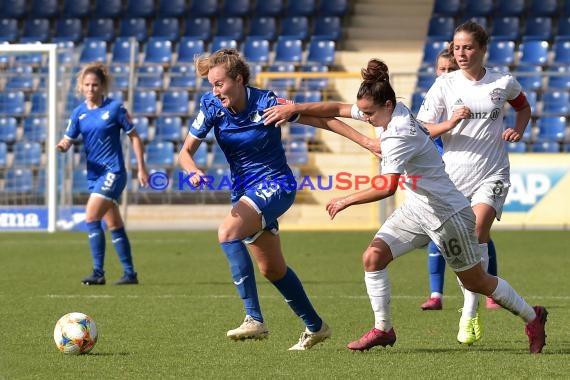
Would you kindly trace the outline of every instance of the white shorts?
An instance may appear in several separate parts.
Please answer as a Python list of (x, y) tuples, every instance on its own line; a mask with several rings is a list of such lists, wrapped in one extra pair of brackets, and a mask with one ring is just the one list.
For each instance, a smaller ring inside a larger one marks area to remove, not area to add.
[(420, 248), (433, 241), (440, 250), (448, 265), (456, 272), (466, 270), (481, 262), (481, 254), (478, 241), (475, 232), (475, 215), (470, 207), (466, 207), (450, 217), (437, 229), (432, 231), (424, 227), (402, 208), (397, 209), (387, 220), (376, 234), (375, 237), (383, 240), (390, 248), (394, 259), (416, 249)]
[(494, 208), (496, 212), (496, 219), (500, 220), (502, 214), (503, 208), (508, 192), (510, 185), (509, 183), (498, 180), (484, 183), (478, 188), (475, 191), (470, 199), (471, 205), (472, 207), (481, 203), (486, 204)]

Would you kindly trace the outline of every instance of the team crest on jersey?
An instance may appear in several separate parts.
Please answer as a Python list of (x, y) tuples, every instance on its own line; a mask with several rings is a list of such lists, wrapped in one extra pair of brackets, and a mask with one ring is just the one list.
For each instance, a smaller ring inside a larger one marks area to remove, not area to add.
[(106, 120), (109, 119), (109, 111), (106, 111), (101, 117), (102, 120)]
[(260, 122), (262, 118), (259, 112), (256, 110), (250, 114), (249, 119), (253, 122)]
[(276, 100), (278, 104), (292, 104), (295, 103), (291, 100), (279, 97), (277, 97)]
[(497, 105), (501, 105), (504, 104), (506, 96), (506, 90), (501, 88), (496, 88), (490, 92), (490, 98), (493, 104)]
[(200, 129), (200, 128), (203, 124), (205, 118), (203, 113), (204, 112), (200, 111), (199, 112), (192, 124), (192, 127), (196, 129)]
[(78, 119), (81, 120), (87, 116), (85, 113), (84, 113), (80, 115)]

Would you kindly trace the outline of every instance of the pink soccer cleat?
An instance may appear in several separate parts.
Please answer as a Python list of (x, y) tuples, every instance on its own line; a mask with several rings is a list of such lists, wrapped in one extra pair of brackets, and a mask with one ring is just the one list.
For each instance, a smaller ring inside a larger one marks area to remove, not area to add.
[(368, 350), (373, 347), (378, 346), (393, 346), (396, 340), (396, 335), (393, 328), (387, 332), (374, 328), (373, 328), (362, 336), (359, 340), (353, 341), (346, 346), (351, 350), (356, 350), (361, 351)]
[(530, 353), (541, 353), (542, 349), (546, 344), (546, 337), (545, 326), (547, 319), (548, 312), (545, 307), (539, 306), (534, 306), (533, 308), (536, 313), (536, 318), (531, 322), (526, 325), (525, 330), (526, 334), (529, 339), (529, 345)]
[(429, 297), (427, 301), (420, 306), (422, 310), (442, 310), (442, 299), (437, 297)]

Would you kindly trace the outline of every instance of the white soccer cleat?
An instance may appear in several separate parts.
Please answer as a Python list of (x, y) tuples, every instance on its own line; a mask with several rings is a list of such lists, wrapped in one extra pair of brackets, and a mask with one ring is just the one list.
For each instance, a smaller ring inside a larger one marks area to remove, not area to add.
[(265, 324), (261, 322), (255, 320), (250, 316), (246, 314), (244, 321), (238, 328), (227, 331), (227, 337), (234, 340), (257, 339), (263, 339), (268, 337), (269, 332)]
[(332, 330), (324, 321), (320, 330), (316, 332), (311, 332), (307, 329), (302, 333), (300, 338), (298, 342), (289, 349), (294, 351), (297, 350), (307, 350), (311, 348), (315, 345), (325, 340), (331, 336)]

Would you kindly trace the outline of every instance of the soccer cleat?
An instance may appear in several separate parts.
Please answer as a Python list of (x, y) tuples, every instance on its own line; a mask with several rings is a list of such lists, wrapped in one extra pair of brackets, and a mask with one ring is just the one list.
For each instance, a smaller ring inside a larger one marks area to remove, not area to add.
[(292, 351), (299, 350), (307, 350), (311, 348), (315, 345), (325, 340), (331, 336), (332, 330), (327, 324), (323, 322), (320, 330), (316, 332), (311, 332), (307, 329), (302, 333), (300, 339), (296, 344), (288, 349)]
[(135, 274), (124, 274), (116, 283), (115, 281), (115, 285), (121, 285), (138, 284), (139, 282), (138, 283), (137, 273), (133, 273)]
[(395, 332), (393, 328), (387, 332), (374, 328), (373, 328), (362, 336), (361, 338), (348, 344), (347, 347), (351, 350), (357, 350), (361, 351), (368, 350), (373, 347), (378, 346), (393, 346), (396, 340), (396, 336)]
[(267, 338), (269, 332), (266, 326), (263, 322), (256, 321), (250, 316), (246, 314), (244, 321), (238, 328), (227, 331), (227, 337), (234, 340), (255, 339), (262, 339)]
[(501, 307), (499, 304), (495, 302), (496, 301), (489, 297), (487, 297), (486, 300), (486, 308), (489, 309), (500, 309)]
[(480, 318), (479, 313), (477, 313), (475, 318), (472, 319), (473, 332), (475, 337), (475, 341), (479, 341), (482, 337), (483, 331), (482, 323)]
[(424, 310), (442, 310), (442, 299), (438, 297), (430, 297), (426, 302), (421, 305), (421, 309)]
[(457, 335), (457, 339), (459, 343), (464, 344), (471, 345), (478, 340), (475, 333), (474, 324), (478, 324), (478, 329), (480, 332), (480, 322), (477, 317), (471, 318), (461, 316), (459, 323), (459, 330)]
[(85, 285), (105, 285), (106, 281), (104, 275), (101, 275), (97, 273), (93, 272), (91, 275), (81, 280), (81, 283)]
[(526, 334), (529, 339), (529, 345), (530, 353), (541, 353), (543, 348), (546, 344), (546, 337), (545, 326), (547, 319), (548, 312), (545, 307), (539, 306), (534, 306), (533, 308), (536, 313), (536, 318), (531, 322), (526, 325), (525, 330)]

